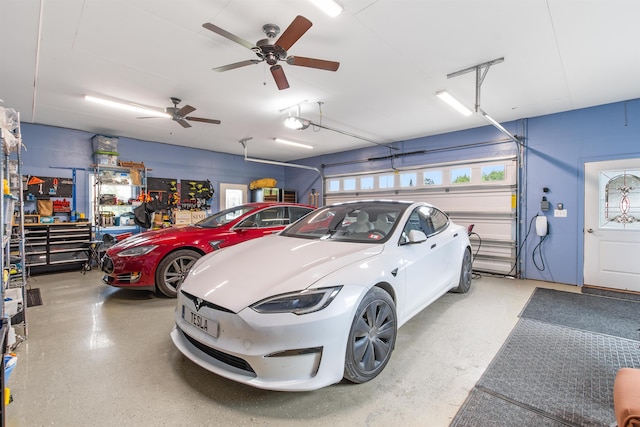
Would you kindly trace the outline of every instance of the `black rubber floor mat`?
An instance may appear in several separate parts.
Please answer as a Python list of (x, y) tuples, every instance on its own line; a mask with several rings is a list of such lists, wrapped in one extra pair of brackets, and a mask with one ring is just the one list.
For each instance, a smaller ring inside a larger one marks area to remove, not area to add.
[[(608, 426), (614, 420), (613, 403), (613, 384), (617, 370), (623, 367), (640, 368), (640, 347), (638, 341), (522, 318), (518, 322), (505, 343), (485, 372), (454, 419), (452, 426), (532, 425), (524, 421), (529, 419), (541, 421), (541, 425)], [(503, 416), (508, 422), (495, 424)], [(518, 417), (522, 422), (512, 422)]]
[(519, 404), (515, 404), (511, 401), (495, 394), (479, 388), (476, 388), (471, 391), (469, 396), (452, 422), (449, 427), (495, 427), (499, 426), (508, 427), (518, 426), (519, 427), (546, 427), (575, 426), (550, 417), (537, 411), (533, 411)]
[(520, 317), (595, 332), (636, 340), (640, 338), (638, 330), (640, 326), (640, 301), (626, 300), (608, 297), (567, 292), (550, 289), (536, 288)]
[(582, 294), (589, 294), (593, 295), (604, 296), (613, 298), (626, 299), (636, 301), (640, 301), (640, 293), (620, 291), (613, 289), (591, 288), (593, 287), (583, 286), (582, 289)]
[(28, 289), (27, 292), (27, 307), (42, 305), (43, 303), (41, 295), (40, 290), (39, 288), (34, 288), (32, 289)]

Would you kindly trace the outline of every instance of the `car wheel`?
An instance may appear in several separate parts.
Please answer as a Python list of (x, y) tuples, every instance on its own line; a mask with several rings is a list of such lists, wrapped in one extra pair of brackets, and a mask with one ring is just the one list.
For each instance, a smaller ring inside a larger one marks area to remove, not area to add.
[(465, 252), (462, 264), (459, 282), (458, 286), (452, 290), (452, 292), (459, 293), (464, 293), (468, 292), (471, 286), (472, 276), (472, 266), (471, 253), (468, 247)]
[(366, 295), (358, 307), (349, 333), (345, 360), (344, 377), (354, 383), (364, 383), (376, 377), (384, 368), (389, 360), (395, 345), (397, 330), (397, 317), (394, 303), (389, 294), (380, 288), (374, 287)]
[(156, 271), (156, 285), (158, 290), (167, 297), (175, 298), (177, 294), (177, 288), (181, 285), (190, 269), (201, 256), (198, 252), (184, 249), (173, 252), (168, 255), (160, 262)]

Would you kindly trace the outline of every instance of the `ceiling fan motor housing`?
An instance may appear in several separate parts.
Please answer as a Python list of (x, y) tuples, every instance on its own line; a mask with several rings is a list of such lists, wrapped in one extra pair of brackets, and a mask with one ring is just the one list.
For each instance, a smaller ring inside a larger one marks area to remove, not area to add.
[(264, 60), (270, 65), (274, 65), (281, 60), (285, 60), (287, 56), (287, 52), (279, 46), (275, 44), (272, 44), (271, 40), (267, 39), (263, 39), (257, 42), (257, 48), (253, 50), (256, 55), (260, 58)]

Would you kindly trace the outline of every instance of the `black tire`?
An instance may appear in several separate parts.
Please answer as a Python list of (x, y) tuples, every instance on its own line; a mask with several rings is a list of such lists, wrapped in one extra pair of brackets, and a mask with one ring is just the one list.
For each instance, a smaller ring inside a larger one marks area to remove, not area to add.
[(452, 289), (451, 292), (460, 293), (464, 293), (468, 292), (471, 286), (472, 276), (472, 266), (471, 251), (467, 248), (464, 255), (460, 274), (459, 283), (457, 287)]
[(395, 305), (389, 294), (380, 288), (374, 287), (364, 297), (357, 309), (349, 333), (345, 361), (344, 378), (353, 383), (364, 383), (374, 378), (383, 370), (390, 358), (395, 345), (397, 330), (397, 318)]
[(157, 290), (167, 297), (175, 298), (177, 294), (177, 290), (184, 280), (188, 272), (193, 265), (202, 255), (195, 251), (184, 249), (173, 252), (168, 255), (160, 262), (156, 271), (156, 284)]

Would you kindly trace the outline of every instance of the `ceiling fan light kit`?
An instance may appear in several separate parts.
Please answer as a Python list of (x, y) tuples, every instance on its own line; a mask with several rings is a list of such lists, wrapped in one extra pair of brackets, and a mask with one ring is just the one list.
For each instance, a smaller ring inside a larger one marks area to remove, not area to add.
[(214, 71), (222, 72), (262, 62), (266, 62), (270, 67), (270, 71), (279, 90), (288, 89), (289, 85), (283, 68), (277, 62), (284, 61), (289, 65), (306, 67), (329, 71), (336, 71), (339, 67), (339, 62), (296, 56), (288, 56), (287, 51), (311, 28), (312, 22), (299, 14), (284, 31), (274, 43), (274, 39), (280, 34), (280, 28), (274, 24), (264, 24), (263, 31), (268, 38), (257, 41), (255, 45), (211, 23), (203, 23), (203, 27), (251, 50), (259, 59), (246, 60), (214, 68)]

